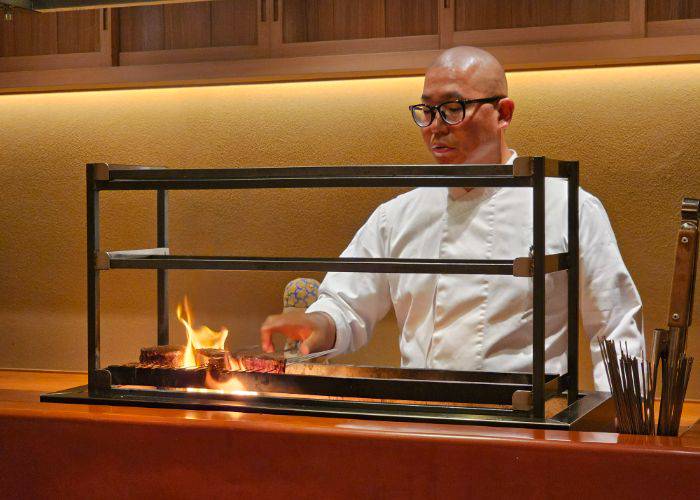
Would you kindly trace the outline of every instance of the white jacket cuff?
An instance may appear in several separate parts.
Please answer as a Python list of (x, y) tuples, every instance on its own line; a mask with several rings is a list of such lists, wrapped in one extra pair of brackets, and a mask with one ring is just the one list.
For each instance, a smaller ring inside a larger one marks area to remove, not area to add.
[(322, 312), (327, 314), (331, 317), (335, 324), (336, 332), (334, 351), (330, 356), (336, 356), (345, 353), (349, 351), (351, 337), (350, 328), (340, 308), (330, 297), (320, 297), (316, 302), (306, 309), (306, 313), (318, 312)]

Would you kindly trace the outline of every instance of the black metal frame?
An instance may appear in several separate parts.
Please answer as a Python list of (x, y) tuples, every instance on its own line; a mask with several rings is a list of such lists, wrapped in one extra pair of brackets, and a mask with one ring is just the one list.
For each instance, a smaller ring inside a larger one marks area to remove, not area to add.
[[(266, 270), (301, 270), (357, 272), (469, 274), (494, 274), (533, 277), (533, 368), (530, 386), (532, 393), (532, 418), (544, 419), (545, 401), (549, 396), (568, 390), (569, 405), (578, 401), (578, 162), (553, 160), (542, 157), (518, 157), (512, 165), (441, 165), (265, 168), (247, 169), (167, 169), (162, 167), (98, 164), (87, 164), (87, 261), (88, 323), (88, 397), (104, 396), (111, 384), (106, 371), (100, 369), (100, 272), (112, 268), (157, 269), (158, 319), (158, 344), (163, 345), (169, 343), (168, 320), (168, 269)], [(531, 256), (507, 260), (375, 259), (331, 258), (215, 257), (168, 255), (168, 189), (229, 189), (327, 187), (394, 187), (398, 186), (528, 187), (533, 189), (533, 244)], [(99, 192), (108, 190), (155, 190), (157, 194), (157, 249), (116, 252), (102, 252), (99, 247)], [(545, 380), (545, 274), (568, 269), (568, 373)], [(568, 253), (545, 256), (545, 177), (560, 177), (568, 180)], [(516, 392), (523, 389), (523, 384), (507, 384), (506, 391)]]
[[(419, 127), (424, 128), (429, 126), (434, 120), (438, 113), (445, 123), (449, 125), (456, 125), (465, 119), (467, 106), (471, 104), (478, 104), (494, 102), (506, 98), (507, 96), (498, 95), (484, 98), (472, 99), (455, 99), (446, 101), (434, 106), (424, 103), (417, 104), (409, 106), (413, 120)], [(462, 110), (462, 118), (453, 122), (448, 121), (442, 109), (442, 105), (459, 103)], [(424, 125), (421, 125), (416, 117), (415, 110), (421, 107), (425, 107), (429, 109), (431, 113), (431, 121)]]
[[(336, 372), (338, 365), (315, 365), (312, 373), (286, 373), (282, 375), (262, 372), (227, 372), (223, 374), (214, 374), (204, 367), (175, 369), (171, 368), (145, 367), (131, 364), (107, 367), (112, 385), (178, 388), (206, 388), (205, 379), (209, 376), (226, 386), (244, 387), (247, 393), (326, 396), (338, 398), (359, 398), (376, 399), (379, 394), (383, 400), (418, 401), (440, 407), (449, 404), (512, 406), (514, 390), (526, 392), (531, 389), (531, 373), (465, 372), (455, 372), (446, 370), (390, 368), (341, 365), (344, 372), (341, 378)], [(550, 374), (546, 376), (545, 388), (548, 396), (553, 396), (561, 392), (562, 377)], [(434, 402), (444, 402), (440, 406)]]

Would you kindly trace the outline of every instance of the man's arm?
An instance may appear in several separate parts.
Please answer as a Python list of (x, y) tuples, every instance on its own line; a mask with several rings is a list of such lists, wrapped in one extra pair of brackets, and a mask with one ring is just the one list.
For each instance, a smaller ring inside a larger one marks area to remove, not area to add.
[[(334, 347), (338, 354), (358, 349), (368, 341), (376, 323), (384, 317), (391, 306), (391, 300), (388, 281), (385, 274), (377, 273), (350, 273), (328, 272), (320, 287), (318, 300), (307, 309), (306, 313), (291, 313), (268, 317), (261, 328), (261, 339), (263, 350), (272, 351), (271, 336), (276, 332), (296, 340), (303, 340), (301, 347), (302, 353), (317, 352)], [(387, 251), (384, 217), (381, 205), (355, 235), (340, 257), (377, 258), (387, 257)]]
[(606, 391), (610, 390), (596, 337), (604, 337), (611, 340), (623, 342), (631, 354), (638, 355), (644, 348), (642, 309), (641, 299), (620, 254), (608, 217), (600, 201), (591, 196), (582, 203), (580, 217), (580, 277), (581, 287), (580, 308), (584, 332), (589, 336), (593, 368), (593, 374), (596, 390)]

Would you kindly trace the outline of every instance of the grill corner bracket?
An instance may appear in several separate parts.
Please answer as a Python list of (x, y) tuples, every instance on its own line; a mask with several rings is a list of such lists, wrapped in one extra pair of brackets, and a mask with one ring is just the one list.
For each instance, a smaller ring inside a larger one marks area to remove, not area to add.
[(111, 373), (107, 370), (103, 369), (99, 369), (92, 372), (92, 380), (93, 384), (88, 384), (97, 391), (108, 391), (111, 389), (112, 381)]
[(96, 181), (110, 181), (110, 165), (106, 163), (91, 163), (87, 165), (89, 170), (91, 169), (93, 173), (93, 179)]
[[(555, 272), (569, 269), (570, 267), (568, 259), (569, 259), (568, 253), (559, 253), (557, 254), (545, 255), (544, 260), (545, 273), (549, 274)], [(520, 277), (532, 277), (534, 274), (534, 259), (531, 257), (520, 257), (513, 260), (513, 276)]]
[(513, 163), (513, 177), (529, 177), (533, 176), (534, 172), (534, 159), (531, 157), (516, 157)]
[(110, 260), (108, 252), (100, 252), (95, 255), (95, 261), (94, 265), (96, 270), (104, 271), (110, 269)]
[(512, 400), (512, 405), (514, 410), (523, 411), (528, 411), (532, 410), (533, 406), (533, 395), (531, 391), (522, 390), (518, 390), (513, 393)]
[(513, 260), (513, 276), (518, 277), (533, 277), (533, 259), (529, 257), (518, 257)]
[(110, 270), (110, 263), (112, 259), (123, 259), (162, 256), (170, 255), (169, 247), (156, 247), (158, 248), (112, 251), (99, 252), (96, 256), (95, 263), (95, 268), (98, 270)]

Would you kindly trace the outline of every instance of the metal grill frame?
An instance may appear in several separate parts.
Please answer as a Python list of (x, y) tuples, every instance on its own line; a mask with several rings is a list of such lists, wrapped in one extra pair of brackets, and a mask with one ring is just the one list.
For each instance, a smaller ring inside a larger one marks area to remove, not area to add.
[[(157, 277), (157, 333), (159, 345), (169, 344), (168, 315), (168, 269), (243, 270), (298, 270), (389, 273), (494, 274), (533, 278), (533, 370), (525, 392), (521, 383), (505, 389), (525, 393), (532, 401), (531, 410), (518, 417), (543, 422), (547, 397), (567, 391), (570, 408), (580, 404), (578, 377), (578, 260), (579, 256), (578, 223), (578, 195), (579, 183), (578, 162), (537, 157), (517, 157), (513, 165), (404, 165), (265, 168), (187, 169), (94, 163), (86, 165), (88, 386), (86, 391), (62, 392), (64, 401), (83, 402), (85, 398), (97, 402), (114, 400), (132, 392), (112, 387), (110, 373), (100, 368), (100, 274), (110, 269), (155, 269)], [(533, 189), (533, 243), (531, 255), (508, 260), (491, 261), (487, 260), (300, 258), (171, 255), (168, 246), (168, 190), (307, 188), (353, 187), (423, 187), (510, 187)], [(157, 194), (156, 248), (110, 252), (100, 250), (100, 191), (151, 190)], [(545, 274), (563, 270), (568, 271), (568, 373), (545, 378)], [(545, 177), (558, 177), (568, 180), (568, 253), (545, 255)], [(157, 406), (172, 398), (158, 391), (150, 391), (146, 400)], [(480, 400), (488, 400), (490, 374), (479, 383)], [(144, 399), (132, 398), (134, 404), (144, 404)], [(175, 406), (183, 407), (182, 399), (177, 396)]]

